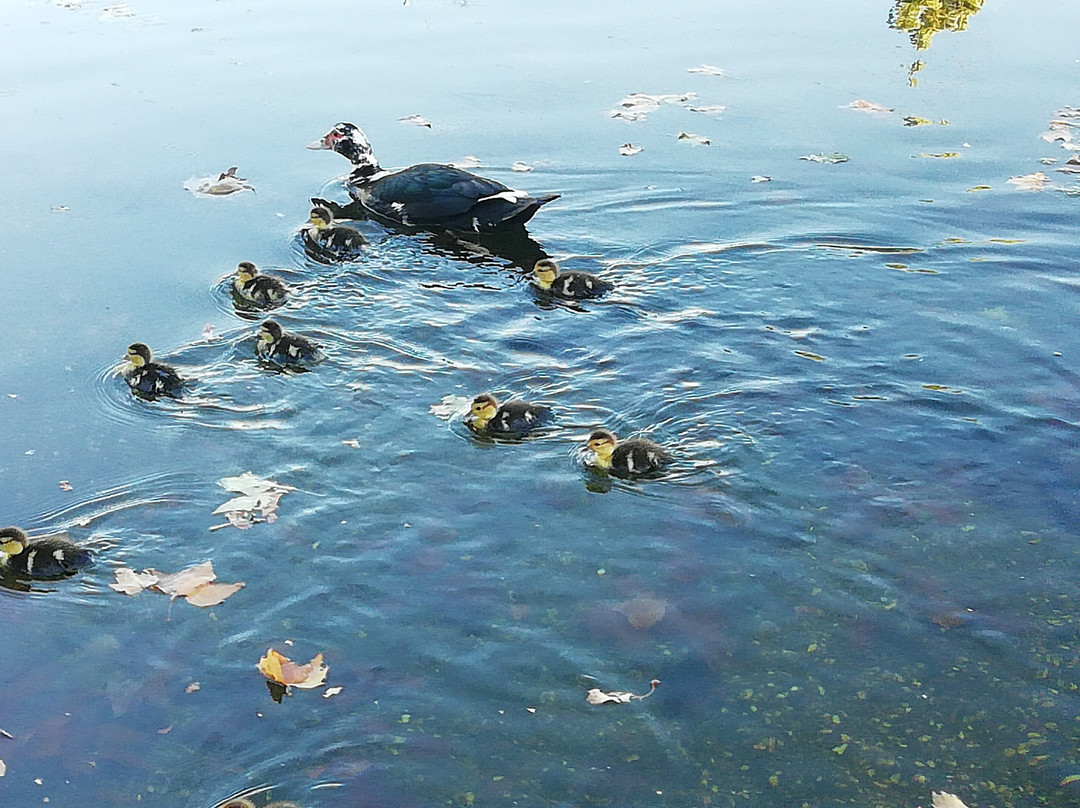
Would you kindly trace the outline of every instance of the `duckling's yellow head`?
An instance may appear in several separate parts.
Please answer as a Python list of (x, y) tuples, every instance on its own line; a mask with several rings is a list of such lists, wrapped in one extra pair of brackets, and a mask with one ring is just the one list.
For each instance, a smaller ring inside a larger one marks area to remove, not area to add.
[(329, 210), (322, 206), (317, 206), (312, 208), (309, 214), (309, 223), (319, 230), (322, 230), (330, 227), (333, 221), (333, 216)]
[(485, 393), (475, 397), (471, 405), (470, 411), (472, 423), (476, 428), (483, 428), (496, 415), (498, 408), (498, 401), (493, 395)]
[(236, 281), (240, 284), (245, 284), (259, 274), (256, 266), (252, 262), (244, 261), (239, 263), (236, 272)]
[(28, 535), (18, 527), (7, 527), (0, 530), (0, 555), (4, 558), (20, 554), (25, 548), (28, 542)]
[(589, 436), (587, 440), (587, 447), (595, 456), (595, 466), (608, 469), (611, 465), (611, 460), (617, 441), (616, 436), (607, 429), (596, 429)]
[(540, 259), (534, 266), (533, 274), (540, 289), (549, 290), (558, 276), (559, 270), (557, 265), (552, 259)]
[(127, 349), (125, 356), (126, 361), (136, 368), (141, 367), (152, 361), (152, 354), (148, 346), (142, 343), (133, 343)]
[(261, 325), (258, 334), (258, 340), (269, 344), (280, 340), (283, 332), (281, 326), (274, 321), (270, 320), (266, 320)]

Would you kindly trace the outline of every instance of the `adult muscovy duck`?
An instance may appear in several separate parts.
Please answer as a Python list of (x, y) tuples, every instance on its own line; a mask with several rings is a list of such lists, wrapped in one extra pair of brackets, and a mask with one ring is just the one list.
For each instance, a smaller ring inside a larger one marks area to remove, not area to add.
[[(391, 223), (431, 230), (448, 230), (466, 233), (488, 233), (525, 224), (541, 206), (557, 198), (560, 194), (548, 194), (534, 197), (525, 192), (513, 190), (501, 183), (446, 164), (424, 163), (395, 171), (381, 170), (365, 133), (353, 124), (342, 122), (307, 148), (334, 151), (347, 158), (354, 167), (346, 182), (348, 190), (366, 214)], [(333, 214), (340, 215), (349, 208), (339, 208)]]

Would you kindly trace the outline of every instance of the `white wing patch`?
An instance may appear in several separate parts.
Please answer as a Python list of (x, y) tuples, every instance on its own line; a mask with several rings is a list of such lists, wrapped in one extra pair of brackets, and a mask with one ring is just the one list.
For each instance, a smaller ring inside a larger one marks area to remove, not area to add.
[(499, 199), (515, 204), (519, 201), (519, 197), (525, 196), (527, 195), (522, 192), (508, 190), (487, 197), (483, 197), (477, 200), (478, 202), (484, 202)]

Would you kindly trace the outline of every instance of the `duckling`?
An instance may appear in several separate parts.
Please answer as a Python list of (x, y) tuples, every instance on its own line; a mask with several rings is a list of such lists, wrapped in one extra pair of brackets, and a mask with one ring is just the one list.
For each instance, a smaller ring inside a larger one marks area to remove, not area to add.
[(588, 273), (580, 271), (570, 271), (562, 272), (552, 259), (543, 259), (536, 262), (533, 272), (537, 287), (541, 290), (561, 299), (576, 300), (586, 299), (600, 296), (614, 288), (613, 284)]
[(661, 446), (644, 438), (630, 438), (619, 442), (614, 433), (605, 429), (596, 429), (589, 436), (587, 440), (588, 449), (593, 453), (593, 459), (590, 465), (602, 470), (609, 471), (617, 476), (642, 476), (656, 473), (672, 460), (671, 454)]
[(519, 400), (511, 400), (500, 405), (495, 396), (485, 393), (475, 397), (471, 405), (468, 424), (475, 431), (498, 435), (517, 435), (528, 432), (544, 424), (550, 418), (550, 411), (547, 407), (532, 404)]
[(0, 569), (11, 570), (17, 574), (36, 579), (53, 579), (71, 575), (92, 562), (92, 552), (63, 537), (56, 536), (31, 539), (22, 529), (15, 527), (0, 528)]
[(333, 215), (327, 206), (317, 205), (310, 210), (308, 223), (302, 230), (302, 237), (306, 249), (316, 257), (331, 258), (337, 260), (346, 260), (357, 256), (366, 244), (366, 238), (356, 229), (346, 225), (335, 224)]
[(141, 397), (152, 399), (162, 395), (173, 397), (178, 397), (185, 383), (184, 379), (179, 375), (173, 367), (153, 361), (152, 353), (148, 346), (142, 343), (133, 343), (127, 349), (125, 357), (126, 363), (121, 369), (121, 374), (133, 393)]
[(252, 262), (244, 261), (238, 264), (232, 288), (235, 296), (244, 303), (259, 308), (271, 308), (281, 305), (287, 297), (287, 287), (281, 280), (273, 276), (261, 274), (257, 267)]
[(309, 363), (317, 363), (326, 357), (318, 345), (304, 337), (286, 332), (274, 320), (265, 320), (260, 327), (255, 346), (255, 355), (262, 360), (283, 367), (299, 367)]

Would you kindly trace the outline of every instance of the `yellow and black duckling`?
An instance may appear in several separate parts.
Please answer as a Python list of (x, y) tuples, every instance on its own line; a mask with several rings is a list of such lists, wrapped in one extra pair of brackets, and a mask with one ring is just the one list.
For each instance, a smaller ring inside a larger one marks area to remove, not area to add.
[(672, 460), (672, 456), (665, 448), (645, 438), (631, 438), (619, 441), (611, 431), (604, 429), (596, 429), (588, 436), (587, 445), (593, 456), (590, 465), (618, 476), (630, 477), (651, 475), (660, 471)]
[(282, 367), (302, 367), (308, 364), (314, 364), (324, 359), (325, 355), (317, 344), (302, 336), (285, 332), (278, 323), (272, 320), (265, 320), (260, 327), (255, 346), (255, 354), (261, 360)]
[(485, 393), (474, 397), (467, 422), (474, 431), (491, 435), (522, 435), (544, 425), (550, 419), (551, 413), (547, 407), (518, 400), (513, 400), (500, 404), (494, 395)]
[(271, 275), (262, 274), (253, 262), (243, 261), (238, 264), (232, 288), (235, 296), (242, 304), (257, 308), (274, 308), (285, 302), (288, 293), (286, 285), (279, 279)]
[(302, 237), (306, 250), (315, 257), (337, 260), (347, 260), (360, 254), (366, 244), (366, 240), (360, 231), (350, 226), (335, 223), (333, 215), (327, 206), (317, 205), (311, 209), (308, 222), (302, 230)]
[(613, 284), (589, 273), (578, 271), (561, 271), (555, 261), (548, 259), (542, 259), (536, 262), (533, 272), (535, 283), (538, 289), (555, 297), (568, 300), (582, 300), (600, 296), (615, 288)]
[(125, 357), (126, 362), (121, 370), (121, 374), (133, 393), (143, 398), (153, 399), (159, 396), (179, 397), (185, 382), (172, 366), (153, 361), (152, 353), (148, 346), (142, 343), (133, 343), (127, 349)]
[(0, 528), (0, 569), (9, 570), (17, 575), (38, 579), (54, 579), (71, 575), (92, 562), (92, 552), (63, 537), (56, 536), (31, 539), (22, 529), (15, 527)]

